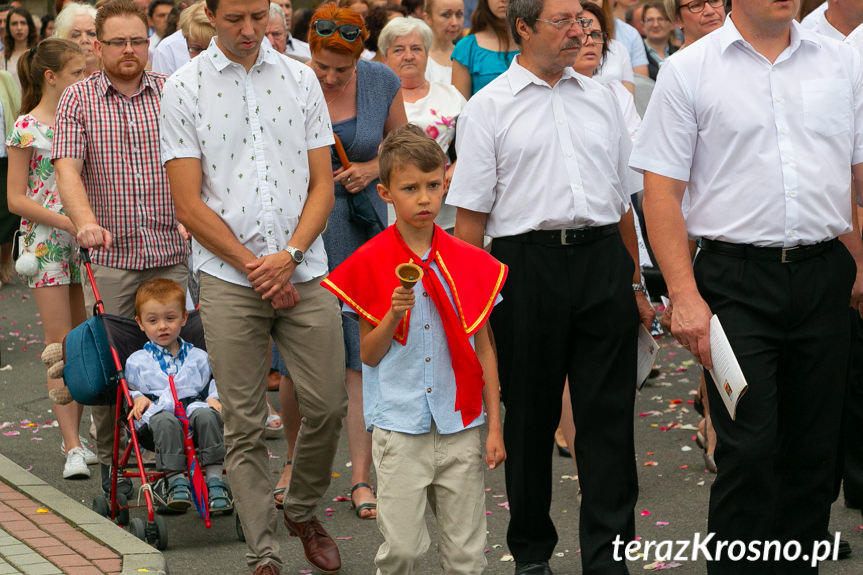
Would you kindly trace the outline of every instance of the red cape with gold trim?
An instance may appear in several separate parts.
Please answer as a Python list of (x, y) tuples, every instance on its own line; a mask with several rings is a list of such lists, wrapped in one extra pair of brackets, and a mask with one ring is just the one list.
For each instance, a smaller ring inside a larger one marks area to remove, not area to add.
[[(421, 265), (420, 257), (412, 253), (401, 238), (394, 224), (364, 244), (334, 270), (321, 283), (372, 325), (377, 326), (391, 306), (392, 293), (400, 284), (395, 272), (396, 265), (407, 262), (417, 262)], [(485, 251), (450, 235), (435, 224), (437, 252), (434, 260), (450, 290), (460, 322), (467, 336), (475, 334), (489, 318), (496, 299), (504, 284), (508, 268)], [(404, 346), (408, 334), (410, 310), (395, 332), (394, 338)]]

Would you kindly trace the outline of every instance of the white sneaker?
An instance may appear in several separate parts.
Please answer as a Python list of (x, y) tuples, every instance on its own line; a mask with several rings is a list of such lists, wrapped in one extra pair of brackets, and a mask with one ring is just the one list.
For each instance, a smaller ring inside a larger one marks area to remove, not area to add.
[[(84, 453), (84, 458), (87, 465), (95, 465), (98, 461), (97, 455), (86, 446), (84, 438), (79, 436), (79, 440), (81, 444), (81, 448)], [(67, 455), (65, 447), (65, 440), (61, 440), (61, 452), (65, 458)]]
[(83, 448), (78, 447), (70, 450), (67, 454), (63, 474), (63, 479), (85, 479), (90, 477), (90, 471), (86, 462)]

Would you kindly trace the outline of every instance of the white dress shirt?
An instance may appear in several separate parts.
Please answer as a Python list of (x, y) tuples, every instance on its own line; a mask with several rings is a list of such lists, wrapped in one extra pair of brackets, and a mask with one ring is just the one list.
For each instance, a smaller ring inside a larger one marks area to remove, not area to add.
[[(309, 177), (308, 150), (329, 146), (334, 142), (328, 111), (320, 86), (311, 68), (277, 52), (266, 43), (261, 46), (257, 60), (248, 73), (240, 64), (228, 60), (218, 47), (214, 38), (206, 51), (176, 72), (165, 84), (162, 102), (161, 135), (162, 162), (185, 157), (200, 158), (203, 168), (202, 199), (227, 225), (238, 240), (257, 256), (277, 253), (286, 247), (295, 230), (308, 195)], [(193, 240), (192, 252), (195, 268), (228, 282), (246, 286), (250, 285), (244, 272), (234, 268)], [(305, 260), (294, 272), (293, 281), (299, 283), (326, 275), (327, 259), (322, 239), (318, 236), (306, 252)]]
[(753, 49), (734, 26), (732, 14), (723, 27), (676, 54), (663, 67), (636, 141), (630, 165), (687, 183), (691, 203), (687, 221), (689, 236), (760, 246), (787, 247), (824, 241), (851, 231), (850, 168), (863, 160), (863, 70), (860, 56), (848, 46), (806, 30), (792, 21), (790, 44), (772, 64)]
[(529, 231), (601, 226), (618, 222), (629, 206), (630, 188), (627, 164), (631, 146), (621, 111), (611, 90), (567, 68), (553, 88), (519, 64), (517, 56), (506, 71), (470, 99), (459, 117), (456, 144), (459, 158), (447, 199), (447, 204), (489, 214), (485, 233), (492, 237), (512, 236)]
[(182, 30), (178, 29), (177, 31), (160, 41), (153, 51), (152, 62), (152, 71), (167, 75), (171, 75), (185, 63), (190, 61), (190, 57), (186, 40), (182, 33)]
[(634, 77), (633, 66), (628, 52), (622, 43), (613, 39), (608, 39), (608, 50), (600, 65), (599, 69), (594, 74), (593, 79), (603, 84), (608, 84), (618, 81), (634, 83)]
[(288, 34), (286, 42), (286, 48), (285, 53), (310, 60), (311, 56), (310, 45), (306, 42), (300, 40)]
[[(826, 9), (811, 12), (800, 24), (804, 28), (834, 39), (840, 41), (844, 40), (845, 36), (828, 21), (826, 17)], [(828, 2), (824, 2), (825, 7)]]

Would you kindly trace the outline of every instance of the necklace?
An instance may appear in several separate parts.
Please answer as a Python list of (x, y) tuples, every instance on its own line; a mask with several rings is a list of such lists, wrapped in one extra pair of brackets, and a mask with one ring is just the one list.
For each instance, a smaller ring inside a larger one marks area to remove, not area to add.
[(356, 72), (356, 67), (351, 76), (345, 83), (342, 87), (338, 94), (329, 100), (325, 100), (328, 107), (333, 102), (341, 97), (345, 93), (346, 89), (351, 82), (354, 77)]

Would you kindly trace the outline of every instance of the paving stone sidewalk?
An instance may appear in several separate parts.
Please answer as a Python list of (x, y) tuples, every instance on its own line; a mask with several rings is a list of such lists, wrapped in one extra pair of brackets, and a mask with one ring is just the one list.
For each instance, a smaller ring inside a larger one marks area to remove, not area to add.
[(58, 491), (0, 454), (0, 575), (20, 574), (25, 575), (116, 575), (146, 572), (158, 575), (167, 573), (165, 563), (161, 553), (121, 528)]

